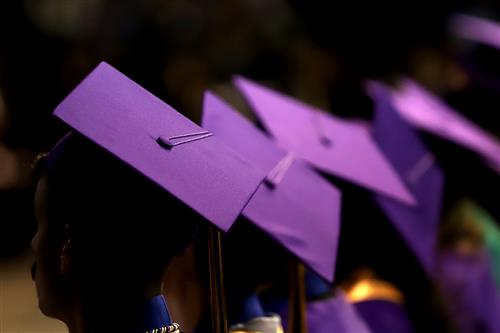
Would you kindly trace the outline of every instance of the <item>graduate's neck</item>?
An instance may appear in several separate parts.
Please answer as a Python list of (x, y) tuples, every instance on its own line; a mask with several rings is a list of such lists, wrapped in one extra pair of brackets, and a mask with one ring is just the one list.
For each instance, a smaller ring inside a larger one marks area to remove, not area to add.
[(132, 327), (139, 326), (142, 330), (142, 325), (150, 320), (149, 315), (156, 312), (157, 318), (162, 318), (163, 324), (170, 325), (171, 322), (169, 314), (165, 306), (157, 301), (152, 303), (152, 300), (161, 296), (161, 284), (148, 285), (144, 290), (135, 290), (131, 288), (119, 287), (100, 288), (101, 292), (93, 293), (94, 297), (89, 300), (88, 295), (81, 295), (72, 308), (68, 311), (68, 315), (65, 321), (68, 327), (69, 333), (95, 333), (113, 331), (129, 331)]
[(86, 324), (83, 313), (83, 307), (81, 301), (75, 300), (66, 310), (63, 320), (68, 328), (68, 333), (87, 333), (89, 330)]

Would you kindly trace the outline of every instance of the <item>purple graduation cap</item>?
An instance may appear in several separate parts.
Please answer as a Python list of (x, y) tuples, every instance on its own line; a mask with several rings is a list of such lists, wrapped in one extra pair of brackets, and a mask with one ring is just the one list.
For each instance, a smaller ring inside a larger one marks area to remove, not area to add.
[(390, 93), (388, 88), (379, 85), (376, 93), (372, 96), (375, 100), (375, 116), (372, 129), (374, 138), (380, 148), (409, 188), (419, 204), (413, 207), (402, 204), (385, 196), (377, 195), (376, 200), (395, 227), (409, 246), (426, 271), (431, 274), (434, 267), (435, 249), (440, 218), (444, 181), (443, 172), (437, 164), (433, 155), (424, 145), (416, 130), (404, 121), (391, 104)]
[(407, 79), (403, 83), (400, 89), (392, 93), (393, 104), (402, 117), (411, 124), (419, 129), (430, 133), (466, 148), (478, 154), (490, 165), (497, 169), (500, 164), (500, 141), (460, 114), (447, 105), (437, 97), (433, 95), (414, 81)]
[(494, 21), (474, 16), (463, 14), (455, 14), (451, 16), (450, 23), (450, 30), (452, 34), (463, 39), (487, 45), (500, 50), (500, 24)]
[(390, 164), (383, 155), (364, 126), (356, 122), (341, 119), (318, 110), (297, 100), (264, 87), (240, 77), (235, 79), (235, 84), (246, 98), (265, 127), (282, 147), (296, 154), (307, 161), (320, 170), (400, 201), (406, 204), (412, 205), (416, 203), (413, 197)]
[(265, 176), (257, 171), (209, 132), (204, 130), (106, 63), (102, 63), (85, 78), (56, 109), (54, 114), (74, 129), (124, 162), (167, 191), (225, 232), (238, 217)]
[(203, 126), (213, 133), (215, 137), (223, 141), (233, 149), (243, 154), (260, 170), (268, 176), (243, 211), (243, 215), (261, 229), (270, 235), (325, 279), (329, 281), (333, 281), (339, 231), (341, 193), (312, 169), (306, 162), (296, 158), (293, 154), (280, 149), (271, 139), (214, 94), (206, 91), (203, 106)]

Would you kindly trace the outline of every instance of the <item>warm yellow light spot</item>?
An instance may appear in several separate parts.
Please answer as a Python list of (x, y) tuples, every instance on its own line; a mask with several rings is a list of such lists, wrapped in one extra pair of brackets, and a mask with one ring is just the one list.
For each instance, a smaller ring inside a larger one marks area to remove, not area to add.
[(400, 291), (396, 289), (393, 285), (387, 282), (381, 280), (371, 279), (364, 279), (359, 281), (350, 288), (346, 293), (347, 298), (350, 302), (355, 303), (372, 300), (382, 300), (400, 304), (404, 302), (404, 298)]

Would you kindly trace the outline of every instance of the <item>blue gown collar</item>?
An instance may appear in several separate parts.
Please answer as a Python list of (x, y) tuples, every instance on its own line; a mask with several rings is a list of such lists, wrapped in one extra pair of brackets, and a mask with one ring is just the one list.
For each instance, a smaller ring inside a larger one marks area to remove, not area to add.
[(139, 332), (148, 332), (163, 327), (167, 327), (173, 324), (172, 323), (168, 310), (166, 301), (163, 295), (158, 295), (145, 302), (139, 310), (139, 322), (132, 326), (137, 328)]

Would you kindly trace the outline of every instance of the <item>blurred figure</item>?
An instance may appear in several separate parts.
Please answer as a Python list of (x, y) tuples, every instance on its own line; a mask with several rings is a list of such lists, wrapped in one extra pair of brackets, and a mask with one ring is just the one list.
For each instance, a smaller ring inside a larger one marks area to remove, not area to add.
[(492, 333), (500, 331), (500, 325), (498, 319), (500, 315), (500, 292), (495, 283), (495, 278), (492, 268), (492, 261), (485, 247), (485, 237), (488, 237), (482, 224), (478, 220), (477, 207), (467, 200), (463, 200), (454, 207), (449, 214), (441, 230), (437, 272), (436, 278), (446, 300), (450, 314), (456, 323), (460, 333)]

